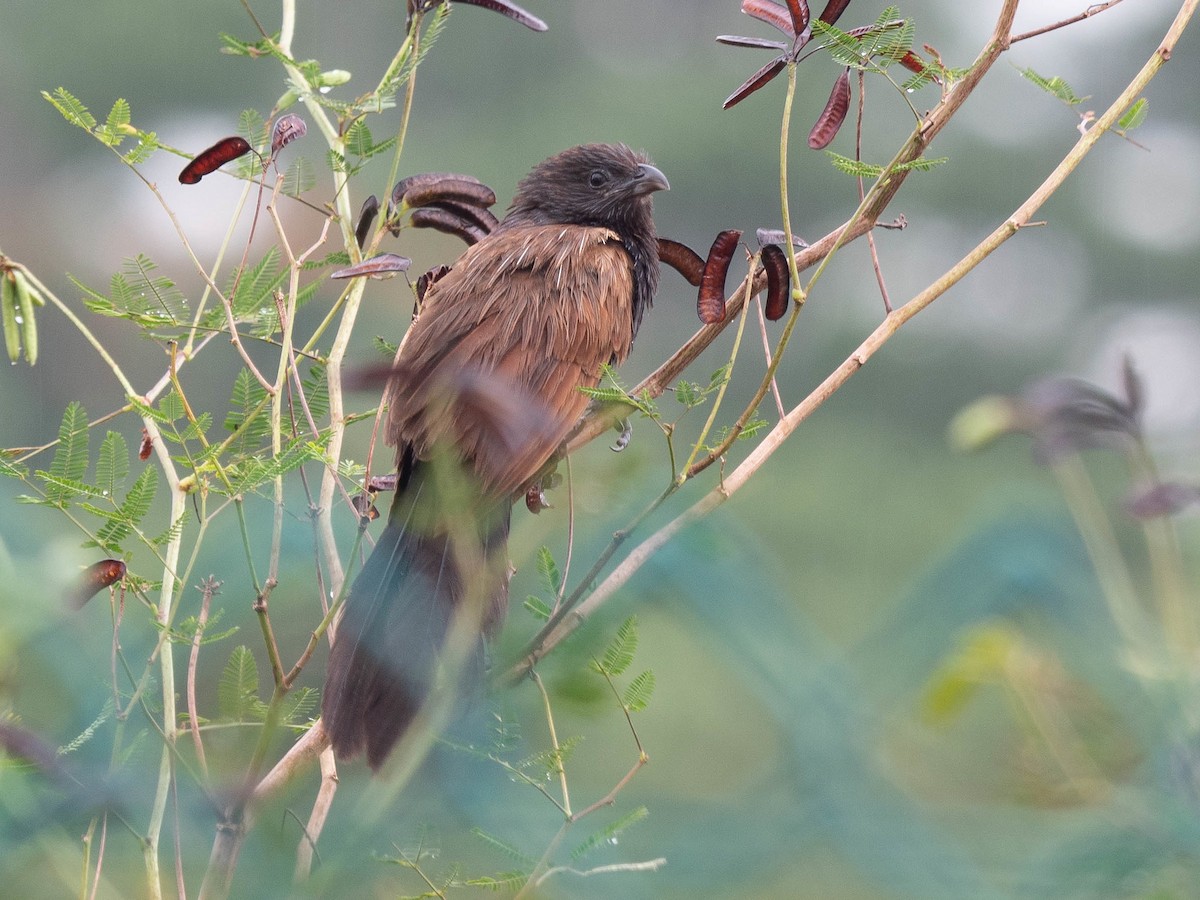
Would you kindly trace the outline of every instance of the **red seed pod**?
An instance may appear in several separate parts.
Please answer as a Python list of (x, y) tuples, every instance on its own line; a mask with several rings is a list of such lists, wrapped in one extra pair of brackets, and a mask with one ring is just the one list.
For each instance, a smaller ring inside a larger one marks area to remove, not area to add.
[(787, 0), (787, 5), (795, 35), (799, 35), (803, 33), (808, 26), (810, 18), (810, 13), (806, 0)]
[(726, 312), (725, 303), (725, 280), (736, 248), (742, 232), (738, 230), (726, 230), (719, 233), (713, 243), (705, 264), (698, 293), (697, 310), (700, 320), (706, 324), (714, 324), (723, 320)]
[(406, 271), (411, 264), (411, 259), (392, 253), (383, 253), (346, 268), (340, 269), (331, 273), (330, 278), (339, 279), (379, 275), (390, 273)]
[[(391, 195), (393, 204), (398, 207), (405, 203), (406, 196), (412, 191), (421, 191), (429, 188), (433, 185), (448, 181), (463, 182), (487, 188), (479, 180), (471, 176), (462, 174), (441, 172), (433, 172), (408, 176), (398, 181), (394, 187)], [(494, 193), (487, 190), (491, 196), (491, 203), (476, 204), (489, 206), (495, 203)], [(410, 206), (422, 204), (410, 204)]]
[(849, 67), (837, 79), (826, 105), (810, 133), (808, 143), (811, 149), (823, 149), (833, 140), (841, 126), (848, 111), (851, 97)]
[(525, 502), (528, 510), (535, 515), (546, 509), (552, 508), (552, 506), (548, 501), (544, 490), (541, 483), (537, 482), (528, 488), (525, 497)]
[(139, 460), (144, 461), (148, 460), (151, 454), (153, 444), (152, 439), (147, 429), (143, 427), (141, 441), (138, 454)]
[(453, 213), (439, 207), (426, 207), (414, 210), (411, 216), (411, 222), (414, 227), (430, 228), (459, 237), (469, 245), (473, 245), (486, 236), (486, 232), (471, 222)]
[(181, 184), (194, 184), (199, 182), (203, 176), (211, 173), (226, 163), (242, 156), (251, 151), (251, 145), (244, 139), (236, 135), (222, 139), (196, 156), (179, 174), (178, 179)]
[(696, 287), (700, 286), (704, 268), (704, 261), (688, 246), (682, 243), (659, 237), (658, 242), (658, 254), (660, 262), (667, 264), (676, 270), (692, 285)]
[(767, 49), (782, 52), (787, 50), (789, 45), (781, 41), (770, 40), (754, 37), (735, 35), (719, 35), (714, 39), (719, 43), (731, 46), (759, 49)]
[(905, 52), (899, 61), (903, 67), (917, 74), (923, 74), (926, 70), (926, 66), (923, 60), (910, 50)]
[(122, 560), (112, 559), (105, 559), (91, 565), (84, 572), (77, 587), (70, 596), (70, 601), (75, 608), (81, 608), (102, 589), (111, 585), (125, 577), (127, 570), (126, 564)]
[(763, 248), (761, 258), (767, 277), (767, 296), (764, 313), (768, 320), (775, 321), (781, 318), (787, 310), (790, 291), (790, 276), (787, 257), (781, 248), (775, 244), (769, 244)]
[(390, 491), (395, 490), (398, 479), (398, 473), (394, 472), (384, 474), (371, 476), (366, 483), (366, 487), (369, 492), (373, 493), (381, 491)]
[(765, 85), (781, 71), (787, 61), (781, 56), (770, 61), (756, 72), (748, 79), (723, 102), (722, 109), (729, 109)]
[(768, 24), (793, 37), (799, 32), (793, 32), (793, 22), (789, 11), (773, 0), (742, 0), (741, 8), (744, 13)]
[(271, 157), (274, 158), (282, 148), (296, 139), (305, 135), (307, 130), (306, 122), (298, 115), (292, 113), (281, 116), (275, 123), (272, 134), (271, 147)]
[(820, 20), (828, 24), (834, 24), (847, 7), (850, 0), (830, 0), (819, 17)]

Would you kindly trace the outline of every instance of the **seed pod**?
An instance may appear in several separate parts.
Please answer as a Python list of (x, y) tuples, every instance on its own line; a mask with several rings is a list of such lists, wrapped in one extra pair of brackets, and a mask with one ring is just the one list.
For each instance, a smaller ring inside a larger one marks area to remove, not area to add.
[(373, 194), (365, 199), (360, 210), (359, 221), (355, 231), (356, 242), (361, 251), (364, 246), (379, 209), (378, 198)]
[(770, 61), (756, 72), (724, 101), (722, 108), (729, 109), (765, 85), (781, 71), (787, 61), (781, 56)]
[(731, 46), (758, 49), (768, 49), (780, 52), (786, 51), (789, 45), (783, 42), (754, 37), (735, 35), (719, 35), (714, 39), (719, 43)]
[(150, 434), (146, 428), (143, 428), (141, 441), (138, 454), (139, 460), (144, 461), (148, 460), (151, 454), (153, 443)]
[(497, 226), (499, 222), (495, 215), (485, 208), (448, 200), (439, 200), (425, 208), (431, 208), (441, 209), (458, 217), (468, 224), (472, 225), (484, 234), (490, 234)]
[(525, 496), (525, 502), (528, 510), (535, 515), (546, 509), (552, 508), (552, 506), (548, 501), (544, 490), (541, 483), (537, 482), (529, 487)]
[(419, 302), (423, 302), (425, 296), (429, 287), (434, 284), (450, 271), (450, 267), (445, 265), (440, 265), (432, 268), (422, 275), (417, 278), (416, 285), (417, 297)]
[(628, 418), (624, 418), (615, 426), (618, 432), (618, 436), (616, 440), (609, 448), (614, 452), (621, 452), (626, 449), (632, 438), (633, 432), (633, 428), (632, 421)]
[(736, 248), (741, 235), (741, 230), (726, 230), (719, 233), (713, 243), (705, 263), (698, 295), (697, 310), (700, 320), (706, 324), (714, 324), (723, 320), (726, 312), (725, 301), (725, 280)]
[(847, 7), (850, 0), (830, 0), (819, 17), (820, 20), (828, 24), (834, 24)]
[(793, 37), (797, 32), (793, 32), (793, 23), (789, 11), (772, 0), (742, 0), (741, 9), (745, 14), (764, 22)]
[(35, 365), (38, 355), (38, 339), (36, 319), (34, 313), (35, 297), (34, 292), (21, 271), (16, 270), (11, 273), (13, 279), (20, 321), (21, 334), (26, 359), (30, 366)]
[(917, 74), (923, 74), (926, 70), (926, 66), (923, 60), (910, 50), (903, 55), (899, 61), (903, 67)]
[(389, 273), (406, 271), (411, 264), (411, 259), (392, 253), (383, 253), (365, 260), (357, 264), (332, 272), (329, 278), (338, 279), (380, 275)]
[(105, 559), (93, 564), (86, 569), (76, 588), (69, 597), (71, 604), (76, 608), (82, 608), (95, 594), (125, 577), (127, 570), (126, 564), (122, 560), (112, 559)]
[(787, 0), (787, 5), (791, 20), (794, 34), (799, 35), (805, 31), (809, 24), (810, 14), (806, 0)]
[(761, 260), (767, 275), (767, 296), (764, 313), (768, 320), (775, 321), (781, 318), (787, 310), (790, 290), (790, 276), (787, 257), (781, 248), (775, 244), (769, 244), (762, 249)]
[(21, 347), (20, 340), (20, 327), (16, 320), (17, 301), (15, 283), (15, 274), (11, 272), (0, 272), (0, 314), (3, 320), (3, 330), (7, 352), (11, 362), (15, 363), (19, 359)]
[[(786, 244), (787, 240), (786, 232), (781, 229), (774, 229), (758, 228), (756, 231), (756, 237), (761, 248), (771, 244), (775, 244), (782, 247)], [(804, 239), (793, 233), (792, 240), (793, 246), (798, 249), (804, 249), (810, 245)]]
[[(477, 179), (471, 176), (462, 174), (439, 172), (433, 173), (423, 173), (406, 177), (397, 182), (393, 189), (391, 197), (394, 206), (398, 207), (404, 204), (409, 193), (415, 191), (420, 192), (440, 183), (451, 181), (458, 183), (472, 184), (480, 187), (487, 191), (484, 201), (490, 196), (490, 202), (477, 203), (474, 205), (490, 206), (495, 203), (495, 195)], [(418, 203), (409, 203), (409, 207), (423, 205)]]
[(457, 0), (462, 3), (476, 6), (496, 12), (524, 25), (534, 31), (546, 31), (548, 27), (545, 22), (508, 0)]
[(379, 513), (373, 502), (372, 495), (366, 491), (355, 495), (351, 500), (352, 505), (360, 517), (364, 517), (369, 521), (373, 521), (379, 517)]
[(194, 184), (199, 182), (202, 177), (214, 171), (224, 164), (242, 156), (251, 151), (251, 145), (238, 135), (224, 138), (200, 153), (180, 172), (178, 179), (181, 184)]
[(457, 202), (485, 208), (492, 205), (497, 201), (494, 192), (486, 186), (473, 181), (454, 178), (446, 178), (426, 186), (416, 186), (408, 188), (403, 197), (403, 203), (409, 208), (425, 207), (443, 202)]
[(432, 229), (457, 236), (469, 245), (473, 245), (486, 236), (486, 232), (477, 226), (459, 216), (439, 207), (427, 207), (414, 210), (411, 217), (411, 222), (414, 227), (432, 228)]
[(823, 149), (834, 139), (848, 112), (851, 95), (849, 69), (848, 67), (837, 79), (826, 105), (810, 133), (808, 143), (811, 149)]
[(307, 130), (306, 122), (298, 115), (289, 113), (280, 117), (275, 123), (272, 134), (271, 147), (271, 157), (274, 158), (282, 148), (296, 139), (305, 135)]
[(688, 246), (682, 243), (659, 237), (658, 242), (658, 254), (660, 262), (669, 265), (677, 271), (692, 285), (696, 287), (700, 286), (704, 268), (704, 261)]

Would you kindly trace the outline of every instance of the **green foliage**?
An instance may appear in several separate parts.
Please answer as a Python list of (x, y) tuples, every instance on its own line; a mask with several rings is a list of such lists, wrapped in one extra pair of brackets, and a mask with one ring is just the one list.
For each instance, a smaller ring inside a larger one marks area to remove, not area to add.
[[(850, 158), (832, 151), (826, 150), (827, 155), (835, 168), (851, 176), (872, 179), (880, 177), (884, 173), (886, 166), (868, 163)], [(931, 158), (921, 157), (906, 163), (901, 163), (895, 166), (893, 171), (897, 172), (910, 171), (929, 171), (947, 162), (949, 157)]]
[(64, 88), (60, 86), (51, 94), (45, 91), (41, 92), (44, 99), (51, 103), (69, 123), (90, 132), (96, 127), (96, 120), (81, 101)]
[(580, 860), (599, 847), (608, 844), (615, 844), (622, 833), (632, 826), (645, 819), (649, 814), (647, 808), (643, 806), (639, 806), (626, 815), (591, 835), (571, 851), (571, 859)]
[(628, 686), (622, 696), (623, 706), (632, 712), (640, 712), (646, 708), (653, 693), (655, 685), (655, 676), (652, 671), (646, 670), (634, 678)]
[(1088, 97), (1080, 97), (1066, 81), (1058, 76), (1046, 77), (1040, 75), (1030, 67), (1019, 70), (1023, 77), (1044, 91), (1051, 94), (1067, 105), (1073, 107), (1083, 103)]
[(901, 19), (897, 6), (886, 7), (867, 32), (861, 35), (851, 35), (816, 18), (812, 22), (814, 36), (820, 39), (836, 61), (843, 65), (860, 70), (882, 70), (903, 58), (912, 48), (915, 26), (912, 19)]
[(252, 652), (244, 645), (238, 645), (232, 652), (219, 680), (217, 697), (219, 714), (223, 720), (237, 722), (260, 722), (266, 720), (267, 706), (259, 699), (258, 670)]
[(72, 401), (65, 410), (59, 429), (58, 444), (49, 471), (35, 473), (47, 483), (45, 494), (46, 500), (52, 504), (65, 505), (68, 501), (82, 495), (89, 496), (94, 493), (83, 482), (88, 463), (89, 445), (88, 416), (82, 404)]
[(122, 270), (112, 276), (107, 295), (89, 287), (71, 275), (71, 280), (83, 293), (83, 303), (90, 311), (102, 315), (130, 320), (151, 333), (162, 327), (177, 327), (188, 322), (188, 307), (187, 300), (169, 277), (155, 274), (158, 266), (142, 253), (133, 258), (127, 259)]
[(1148, 114), (1148, 101), (1144, 97), (1138, 99), (1118, 120), (1117, 127), (1120, 132), (1126, 132), (1140, 127), (1145, 121)]
[(638, 641), (636, 616), (630, 616), (620, 626), (615, 636), (606, 649), (600, 661), (592, 663), (597, 672), (611, 678), (620, 677), (632, 662)]

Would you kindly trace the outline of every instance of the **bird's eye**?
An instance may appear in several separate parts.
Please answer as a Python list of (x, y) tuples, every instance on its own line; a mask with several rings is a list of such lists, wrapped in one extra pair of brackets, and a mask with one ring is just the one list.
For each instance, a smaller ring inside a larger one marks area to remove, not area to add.
[(601, 170), (594, 170), (589, 177), (589, 183), (592, 188), (599, 188), (606, 184), (609, 179), (608, 174)]

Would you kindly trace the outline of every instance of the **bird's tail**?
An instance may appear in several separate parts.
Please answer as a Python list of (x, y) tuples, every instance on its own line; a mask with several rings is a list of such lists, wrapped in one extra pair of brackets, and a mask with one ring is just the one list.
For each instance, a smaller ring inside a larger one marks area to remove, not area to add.
[(500, 625), (507, 605), (508, 577), (507, 543), (510, 503), (488, 502), (464, 487), (468, 478), (443, 478), (435, 463), (413, 461), (397, 491), (386, 527), (349, 592), (331, 651), (322, 708), (323, 723), (338, 757), (345, 759), (364, 751), (369, 765), (376, 771), (411, 724), (432, 691), (449, 634), (465, 634), (469, 645), (457, 684), (468, 689), (481, 683), (484, 667), (485, 639)]

